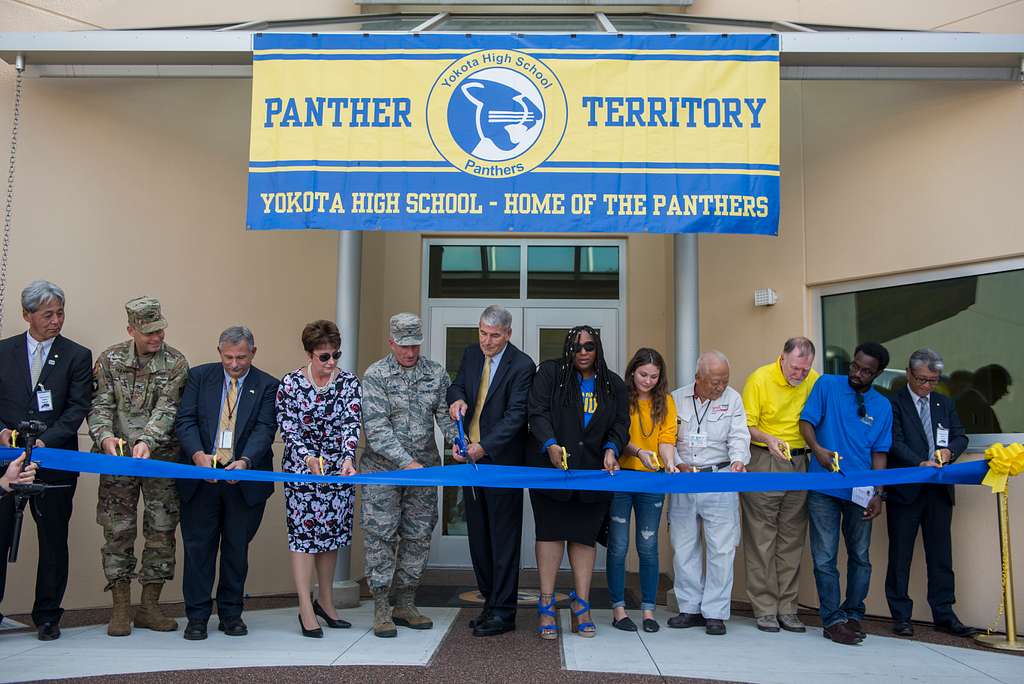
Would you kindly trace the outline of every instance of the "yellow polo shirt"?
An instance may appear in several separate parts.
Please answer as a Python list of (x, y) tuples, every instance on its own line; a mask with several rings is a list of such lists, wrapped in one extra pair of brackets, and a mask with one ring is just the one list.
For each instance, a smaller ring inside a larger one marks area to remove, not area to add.
[[(799, 418), (806, 400), (820, 374), (812, 368), (805, 379), (796, 387), (790, 385), (783, 374), (780, 365), (780, 358), (773, 362), (756, 369), (748, 378), (742, 392), (742, 398), (747, 417), (747, 425), (783, 440), (793, 449), (804, 448), (806, 444), (799, 431)], [(757, 442), (752, 442), (762, 447), (767, 445)]]
[[(660, 425), (654, 427), (651, 412), (653, 403), (649, 400), (638, 400), (638, 411), (630, 411), (630, 421), (629, 442), (640, 449), (654, 452), (659, 455), (660, 461), (659, 444), (670, 444), (675, 446), (677, 439), (677, 411), (672, 395), (666, 395), (666, 414)], [(624, 455), (619, 460), (619, 465), (623, 469), (652, 472), (645, 467), (639, 457), (632, 455)]]

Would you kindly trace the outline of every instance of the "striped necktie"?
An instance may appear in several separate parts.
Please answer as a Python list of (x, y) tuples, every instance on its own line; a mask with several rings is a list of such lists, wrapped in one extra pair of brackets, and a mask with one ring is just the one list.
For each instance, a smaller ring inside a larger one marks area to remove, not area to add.
[(45, 361), (44, 352), (44, 344), (40, 341), (36, 346), (31, 359), (30, 372), (32, 389), (35, 390)]
[(927, 396), (917, 398), (918, 410), (920, 418), (927, 440), (929, 448), (929, 460), (934, 459), (935, 445), (930, 413), (930, 409)]

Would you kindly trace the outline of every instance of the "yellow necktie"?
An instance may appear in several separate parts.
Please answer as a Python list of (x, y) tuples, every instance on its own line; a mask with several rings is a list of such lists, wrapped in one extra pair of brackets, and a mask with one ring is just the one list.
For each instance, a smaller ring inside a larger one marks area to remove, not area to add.
[[(235, 420), (237, 413), (237, 379), (232, 378), (222, 408), (216, 447), (216, 460), (223, 465), (228, 464), (233, 458), (234, 434)], [(222, 434), (229, 431), (232, 433), (232, 448), (220, 448)]]
[(480, 442), (480, 437), (479, 422), (483, 406), (486, 400), (489, 387), (491, 358), (485, 355), (485, 362), (479, 386), (477, 399), (475, 403), (473, 414), (469, 424), (468, 434), (471, 442)]

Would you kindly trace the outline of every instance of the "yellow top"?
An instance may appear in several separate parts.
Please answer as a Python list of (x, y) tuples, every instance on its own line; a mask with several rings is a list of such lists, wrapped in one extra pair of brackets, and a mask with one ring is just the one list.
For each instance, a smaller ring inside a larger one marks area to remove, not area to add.
[[(669, 444), (675, 446), (677, 439), (677, 411), (671, 395), (666, 395), (666, 414), (660, 425), (654, 426), (651, 414), (652, 404), (651, 400), (638, 400), (638, 411), (630, 411), (630, 421), (629, 442), (640, 449), (652, 451), (657, 455), (659, 444)], [(619, 465), (623, 469), (652, 472), (644, 466), (641, 460), (635, 455), (624, 454), (619, 460)], [(664, 461), (659, 454), (659, 461)]]
[[(806, 444), (799, 431), (799, 418), (806, 400), (819, 376), (815, 370), (811, 369), (806, 377), (796, 388), (789, 384), (782, 372), (779, 357), (773, 362), (758, 368), (748, 377), (742, 393), (742, 397), (747, 416), (747, 425), (774, 436), (786, 442), (791, 449), (805, 448)], [(754, 441), (758, 446), (767, 446), (762, 443)]]

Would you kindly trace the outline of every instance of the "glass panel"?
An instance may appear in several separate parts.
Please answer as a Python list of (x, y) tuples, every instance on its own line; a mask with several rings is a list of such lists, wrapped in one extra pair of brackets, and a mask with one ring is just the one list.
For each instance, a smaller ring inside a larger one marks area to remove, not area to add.
[(696, 32), (719, 33), (742, 33), (746, 32), (761, 33), (775, 33), (779, 30), (771, 27), (768, 23), (704, 23), (687, 19), (644, 15), (606, 15), (618, 32), (647, 32), (670, 33)]
[(540, 31), (563, 32), (596, 32), (604, 30), (596, 18), (591, 14), (584, 15), (453, 15), (431, 30), (442, 31), (505, 32), (523, 32)]
[(826, 372), (844, 374), (854, 349), (859, 342), (871, 340), (883, 343), (891, 353), (889, 367), (876, 382), (876, 386), (888, 395), (906, 386), (906, 366), (910, 354), (919, 348), (930, 347), (944, 357), (945, 367), (937, 391), (954, 397), (961, 420), (969, 433), (1024, 433), (1024, 399), (1011, 391), (1012, 379), (1024, 377), (1024, 356), (1021, 352), (1021, 339), (1024, 328), (1024, 308), (1020, 304), (1020, 294), (1024, 289), (1024, 270), (1012, 271), (913, 284), (823, 297), (822, 308)]
[(381, 17), (325, 19), (321, 21), (283, 22), (272, 22), (268, 27), (260, 30), (266, 32), (306, 33), (311, 32), (322, 33), (364, 31), (408, 31), (421, 24), (433, 15), (431, 14)]
[[(442, 534), (449, 536), (467, 536), (467, 531), (462, 487), (443, 487), (442, 498)], [(445, 369), (453, 381), (458, 372), (463, 351), (468, 345), (478, 343), (478, 331), (476, 327), (458, 326), (445, 327)], [(446, 452), (450, 453), (451, 445), (446, 442)]]
[(429, 298), (458, 298), (519, 299), (520, 261), (520, 246), (432, 245), (429, 250)]
[(453, 382), (459, 370), (459, 364), (464, 350), (468, 345), (479, 343), (479, 332), (477, 327), (447, 327), (445, 331), (446, 335), (445, 344), (445, 368)]
[[(539, 328), (539, 360), (561, 359), (562, 355), (562, 351), (565, 338), (571, 328), (567, 327), (563, 328)], [(601, 329), (595, 327), (595, 329), (600, 335)]]
[(442, 534), (446, 536), (468, 536), (467, 525), (462, 487), (446, 486), (443, 490), (442, 499), (443, 505), (442, 528)]
[(528, 246), (527, 297), (533, 299), (619, 299), (619, 248), (615, 246)]

